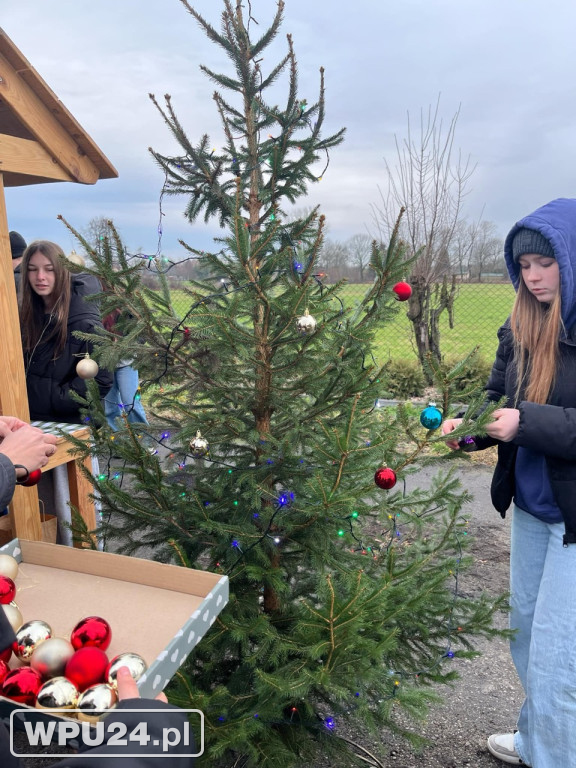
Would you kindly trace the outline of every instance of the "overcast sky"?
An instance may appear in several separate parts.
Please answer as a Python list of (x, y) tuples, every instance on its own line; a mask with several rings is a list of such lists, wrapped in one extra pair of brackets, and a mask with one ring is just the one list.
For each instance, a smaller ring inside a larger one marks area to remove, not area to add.
[[(446, 123), (460, 106), (455, 145), (476, 164), (467, 201), (467, 213), (495, 221), (502, 236), (519, 217), (555, 197), (576, 197), (576, 4), (565, 0), (475, 0), (286, 0), (284, 27), (272, 50), (266, 52), (263, 66), (272, 67), (285, 47), (285, 33), (292, 33), (299, 65), (301, 99), (316, 100), (319, 66), (326, 67), (327, 103), (326, 134), (347, 127), (346, 143), (331, 151), (329, 168), (303, 205), (320, 203), (329, 223), (329, 236), (338, 239), (373, 230), (372, 211), (384, 179), (384, 159), (394, 162), (394, 135), (404, 136), (408, 111), (415, 118), (441, 95), (441, 112)], [(95, 216), (113, 217), (130, 248), (154, 254), (158, 244), (159, 198), (164, 177), (148, 153), (148, 146), (168, 155), (177, 149), (147, 93), (169, 94), (193, 144), (207, 131), (218, 147), (219, 131), (211, 95), (214, 87), (199, 71), (200, 62), (222, 72), (230, 66), (222, 51), (210, 43), (179, 0), (1, 0), (0, 25), (119, 171), (119, 179), (99, 181), (94, 187), (61, 183), (7, 189), (9, 228), (19, 230), (27, 240), (46, 237), (72, 249), (74, 242), (56, 216), (61, 213), (80, 230)], [(173, 258), (182, 253), (178, 238), (208, 250), (210, 233), (203, 224), (191, 225), (182, 217), (186, 199), (164, 197), (162, 251)], [(218, 27), (222, 4), (219, 0), (190, 0), (197, 10)], [(272, 17), (276, 0), (251, 0), (252, 14), (263, 28)]]

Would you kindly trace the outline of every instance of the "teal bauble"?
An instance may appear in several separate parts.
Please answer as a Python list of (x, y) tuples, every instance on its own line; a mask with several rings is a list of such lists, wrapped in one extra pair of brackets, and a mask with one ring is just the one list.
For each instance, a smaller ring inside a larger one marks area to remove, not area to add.
[(429, 430), (435, 430), (442, 424), (442, 414), (438, 408), (436, 407), (434, 403), (430, 403), (422, 412), (420, 416), (420, 421), (423, 427)]

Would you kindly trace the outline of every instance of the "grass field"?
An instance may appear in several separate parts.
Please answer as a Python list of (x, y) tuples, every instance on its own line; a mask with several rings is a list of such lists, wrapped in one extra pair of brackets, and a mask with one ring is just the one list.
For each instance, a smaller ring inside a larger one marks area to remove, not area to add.
[[(493, 359), (497, 346), (496, 332), (510, 313), (514, 297), (514, 291), (511, 284), (484, 283), (486, 284), (463, 284), (458, 287), (458, 292), (454, 305), (454, 329), (449, 329), (447, 312), (442, 314), (441, 321), (441, 350), (446, 357), (463, 357), (476, 346), (480, 345), (480, 354), (489, 361)], [(374, 354), (378, 363), (383, 363), (389, 358), (415, 359), (411, 322), (406, 318), (406, 305), (399, 303), (396, 318), (380, 332)], [(349, 284), (342, 289), (341, 298), (346, 306), (351, 305), (361, 297), (368, 286), (359, 284)], [(183, 316), (190, 304), (190, 300), (183, 291), (173, 290), (172, 295), (172, 302)]]

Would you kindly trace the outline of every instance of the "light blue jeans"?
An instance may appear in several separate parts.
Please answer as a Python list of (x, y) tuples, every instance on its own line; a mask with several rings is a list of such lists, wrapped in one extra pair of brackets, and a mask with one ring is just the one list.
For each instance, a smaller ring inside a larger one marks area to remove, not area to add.
[(105, 399), (105, 413), (108, 424), (115, 431), (119, 430), (115, 420), (120, 417), (124, 410), (129, 422), (148, 424), (146, 416), (140, 399), (136, 395), (139, 385), (138, 371), (129, 365), (116, 368), (114, 372), (113, 384)]
[(525, 699), (520, 712), (515, 739), (515, 747), (522, 760), (533, 768), (576, 768), (576, 545), (563, 546), (564, 523), (548, 524), (514, 506), (511, 533), (511, 560), (510, 575), (511, 603), (510, 626), (518, 631), (510, 645), (512, 657), (525, 693)]

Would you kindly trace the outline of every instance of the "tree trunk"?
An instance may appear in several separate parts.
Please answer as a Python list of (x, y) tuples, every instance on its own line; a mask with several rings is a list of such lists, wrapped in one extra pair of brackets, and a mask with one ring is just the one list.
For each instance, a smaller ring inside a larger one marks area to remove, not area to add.
[(430, 353), (439, 363), (442, 358), (440, 340), (439, 320), (443, 311), (448, 311), (450, 329), (454, 326), (453, 305), (457, 288), (455, 275), (452, 275), (450, 286), (445, 275), (440, 286), (429, 283), (424, 276), (412, 275), (410, 281), (412, 289), (407, 315), (412, 324), (418, 356), (427, 384), (431, 385), (433, 381), (425, 361)]

